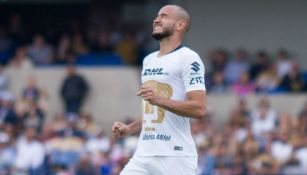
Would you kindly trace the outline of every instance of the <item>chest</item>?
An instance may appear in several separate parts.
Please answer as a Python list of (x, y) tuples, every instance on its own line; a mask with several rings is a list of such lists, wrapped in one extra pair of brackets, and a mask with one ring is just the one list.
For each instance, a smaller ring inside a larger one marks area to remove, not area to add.
[(178, 59), (169, 57), (165, 58), (159, 58), (153, 59), (145, 63), (144, 63), (142, 71), (142, 81), (143, 83), (150, 80), (155, 80), (161, 82), (169, 82), (175, 80), (180, 79), (181, 75), (181, 71), (180, 66)]

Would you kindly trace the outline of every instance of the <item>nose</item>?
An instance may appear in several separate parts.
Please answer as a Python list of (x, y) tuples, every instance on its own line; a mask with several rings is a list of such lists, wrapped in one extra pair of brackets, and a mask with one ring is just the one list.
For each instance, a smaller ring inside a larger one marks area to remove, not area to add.
[(158, 15), (154, 20), (153, 22), (154, 24), (160, 22), (160, 17)]

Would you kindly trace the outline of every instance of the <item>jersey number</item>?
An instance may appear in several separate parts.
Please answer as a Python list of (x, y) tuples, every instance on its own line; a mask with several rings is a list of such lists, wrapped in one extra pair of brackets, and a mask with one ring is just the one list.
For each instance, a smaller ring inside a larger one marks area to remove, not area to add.
[[(144, 85), (149, 86), (153, 88), (156, 95), (167, 98), (170, 98), (173, 94), (173, 90), (170, 85), (153, 80), (152, 80), (145, 82)], [(162, 123), (164, 119), (165, 115), (165, 109), (162, 108), (158, 106), (156, 107), (157, 111), (157, 118), (152, 120), (151, 119), (151, 123)], [(148, 114), (154, 114), (155, 106), (151, 104), (148, 102), (146, 102), (145, 105), (145, 112), (144, 110), (145, 115)], [(155, 128), (151, 127), (147, 127), (146, 126), (145, 131), (155, 131)], [(143, 123), (146, 123), (146, 120), (143, 115)]]

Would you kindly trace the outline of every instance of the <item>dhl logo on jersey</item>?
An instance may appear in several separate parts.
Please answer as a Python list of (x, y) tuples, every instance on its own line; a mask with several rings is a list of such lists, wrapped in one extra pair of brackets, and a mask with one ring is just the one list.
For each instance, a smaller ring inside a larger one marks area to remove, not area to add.
[(164, 72), (163, 73), (163, 68), (155, 68), (151, 69), (145, 69), (143, 75), (143, 76), (152, 75), (168, 75), (168, 73)]

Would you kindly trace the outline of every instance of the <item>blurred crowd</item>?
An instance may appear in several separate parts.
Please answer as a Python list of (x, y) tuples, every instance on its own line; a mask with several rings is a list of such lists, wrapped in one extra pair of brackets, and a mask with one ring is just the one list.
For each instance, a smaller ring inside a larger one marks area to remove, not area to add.
[(6, 24), (0, 23), (0, 64), (5, 65), (17, 66), (21, 67), (34, 66), (60, 65), (67, 64), (94, 65), (114, 64), (117, 65), (140, 65), (143, 57), (154, 47), (151, 42), (151, 36), (149, 32), (142, 23), (138, 24), (124, 24), (120, 25), (121, 19), (118, 17), (111, 21), (105, 21), (100, 18), (99, 26), (94, 20), (89, 20), (85, 27), (79, 19), (72, 20), (67, 26), (63, 26), (59, 29), (50, 26), (45, 30), (31, 30), (31, 26), (27, 26), (26, 21), (18, 14), (12, 14)]
[(271, 106), (269, 99), (265, 98), (260, 99), (257, 106), (249, 109), (246, 100), (243, 98), (238, 101), (236, 106), (229, 113), (228, 121), (223, 125), (222, 129), (214, 128), (210, 120), (210, 115), (202, 122), (192, 122), (192, 129), (199, 153), (199, 174), (204, 175), (231, 175), (280, 174), (288, 175), (292, 174), (303, 175), (307, 174), (307, 102), (299, 114), (280, 113)]
[(261, 94), (290, 93), (302, 93), (307, 92), (307, 72), (300, 69), (300, 63), (293, 59), (289, 53), (284, 49), (279, 49), (273, 57), (265, 51), (260, 51), (254, 55), (250, 55), (245, 49), (239, 49), (232, 55), (225, 50), (221, 49), (216, 49), (208, 52), (208, 59), (204, 60), (208, 62), (211, 69), (206, 74), (206, 86), (210, 94), (224, 94), (231, 93), (242, 96), (253, 94)]
[[(35, 79), (30, 78), (22, 93), (22, 97), (17, 99), (9, 93), (1, 92), (0, 97), (0, 175), (117, 175), (133, 154), (137, 144), (138, 134), (122, 139), (116, 140), (111, 136), (106, 135), (104, 131), (94, 120), (90, 113), (79, 111), (71, 112), (71, 108), (67, 108), (65, 113), (58, 113), (50, 119), (46, 118), (48, 107), (46, 92), (36, 85)], [(198, 175), (243, 175), (266, 174), (295, 174), (302, 175), (307, 174), (307, 102), (299, 114), (280, 113), (271, 106), (269, 99), (265, 97), (260, 99), (257, 106), (250, 106), (242, 96), (238, 102), (229, 113), (227, 122), (218, 126), (210, 121), (214, 115), (209, 112), (206, 118), (202, 120), (192, 120), (191, 125), (192, 133), (195, 140), (199, 156)], [(126, 123), (132, 122), (128, 118)]]
[(5, 84), (6, 80), (1, 81), (0, 104), (0, 175), (94, 175), (117, 174), (127, 160), (122, 157), (129, 154), (131, 150), (123, 150), (120, 143), (105, 135), (103, 129), (98, 126), (93, 119), (91, 114), (80, 110), (82, 103), (89, 89), (86, 80), (75, 72), (74, 68), (69, 66), (67, 69), (67, 76), (63, 81), (61, 89), (59, 93), (63, 99), (65, 106), (65, 112), (59, 112), (51, 118), (47, 119), (47, 115), (49, 111), (48, 94), (42, 87), (38, 86), (35, 77), (30, 77), (22, 91), (20, 99), (15, 96), (6, 89)]

